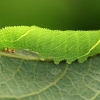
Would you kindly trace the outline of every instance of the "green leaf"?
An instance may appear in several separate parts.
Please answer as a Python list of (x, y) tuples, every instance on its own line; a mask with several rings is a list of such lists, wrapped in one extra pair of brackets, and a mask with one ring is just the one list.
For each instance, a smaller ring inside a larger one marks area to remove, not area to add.
[(1, 29), (0, 34), (0, 50), (3, 50), (4, 47), (12, 49), (22, 50), (26, 49), (30, 49), (28, 50), (31, 51), (37, 52), (40, 58), (40, 60), (45, 60), (49, 58), (49, 59), (54, 60), (54, 61), (57, 65), (60, 61), (64, 60), (67, 60), (67, 63), (71, 63), (77, 59), (78, 59), (79, 62), (83, 62), (86, 61), (89, 56), (92, 56), (96, 54), (100, 53), (100, 33), (99, 29), (98, 31), (62, 31), (46, 29), (35, 26), (30, 26), (32, 27), (26, 26), (15, 26), (13, 27), (8, 27)]
[(75, 62), (71, 64), (70, 65), (63, 61), (64, 62), (60, 62), (60, 64), (56, 65), (52, 62), (46, 62), (48, 61), (42, 62), (44, 61), (25, 60), (24, 57), (20, 58), (16, 58), (9, 54), (5, 56), (2, 52), (1, 54), (0, 59), (0, 100), (99, 100), (100, 98), (100, 55), (98, 55), (94, 57), (89, 58), (87, 61), (81, 64), (77, 62)]

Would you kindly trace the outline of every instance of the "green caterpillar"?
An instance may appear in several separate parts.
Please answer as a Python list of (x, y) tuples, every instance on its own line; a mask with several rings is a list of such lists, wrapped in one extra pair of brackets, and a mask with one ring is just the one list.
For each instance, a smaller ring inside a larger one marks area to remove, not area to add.
[(65, 60), (69, 63), (71, 63), (77, 59), (78, 59), (79, 62), (84, 62), (89, 56), (93, 56), (95, 54), (100, 53), (100, 30), (96, 31), (67, 31), (51, 30), (34, 26), (28, 27), (30, 26), (15, 26), (13, 27), (6, 27), (0, 30), (0, 51), (1, 49), (1, 52), (4, 47), (13, 48), (17, 50), (30, 49), (28, 50), (36, 52), (38, 53), (41, 60), (44, 60), (48, 58), (53, 59), (56, 64), (63, 60)]

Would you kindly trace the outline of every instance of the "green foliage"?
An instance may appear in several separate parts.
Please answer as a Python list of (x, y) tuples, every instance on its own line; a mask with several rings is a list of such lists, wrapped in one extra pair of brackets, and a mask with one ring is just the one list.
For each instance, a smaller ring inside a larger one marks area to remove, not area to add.
[(25, 25), (32, 26), (34, 23), (34, 25), (46, 28), (64, 30), (96, 30), (100, 29), (100, 0), (0, 0), (0, 28), (7, 26), (11, 26), (18, 25), (16, 26)]

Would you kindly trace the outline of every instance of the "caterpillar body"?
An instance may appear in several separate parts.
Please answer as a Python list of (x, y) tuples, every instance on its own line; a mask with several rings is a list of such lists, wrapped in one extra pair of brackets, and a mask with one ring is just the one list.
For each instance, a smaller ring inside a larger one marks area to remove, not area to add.
[(42, 28), (35, 26), (30, 26), (32, 27), (26, 26), (16, 26), (12, 27), (6, 27), (0, 30), (0, 51), (1, 49), (1, 52), (4, 47), (13, 48), (17, 50), (29, 49), (31, 51), (38, 52), (39, 56), (41, 60), (44, 60), (48, 58), (53, 59), (56, 64), (58, 64), (60, 61), (65, 60), (69, 63), (71, 63), (77, 59), (78, 59), (79, 62), (84, 62), (89, 56), (93, 56), (95, 54), (100, 53), (100, 30), (92, 31), (74, 31), (66, 30), (68, 31), (53, 30)]

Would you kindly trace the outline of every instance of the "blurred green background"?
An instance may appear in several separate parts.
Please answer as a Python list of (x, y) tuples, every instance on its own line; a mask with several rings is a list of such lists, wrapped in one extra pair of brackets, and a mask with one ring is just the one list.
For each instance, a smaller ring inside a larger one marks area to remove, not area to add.
[(27, 25), (29, 26), (34, 25), (51, 29), (68, 30), (95, 30), (100, 29), (100, 0), (0, 0), (0, 28), (7, 26), (23, 25)]

